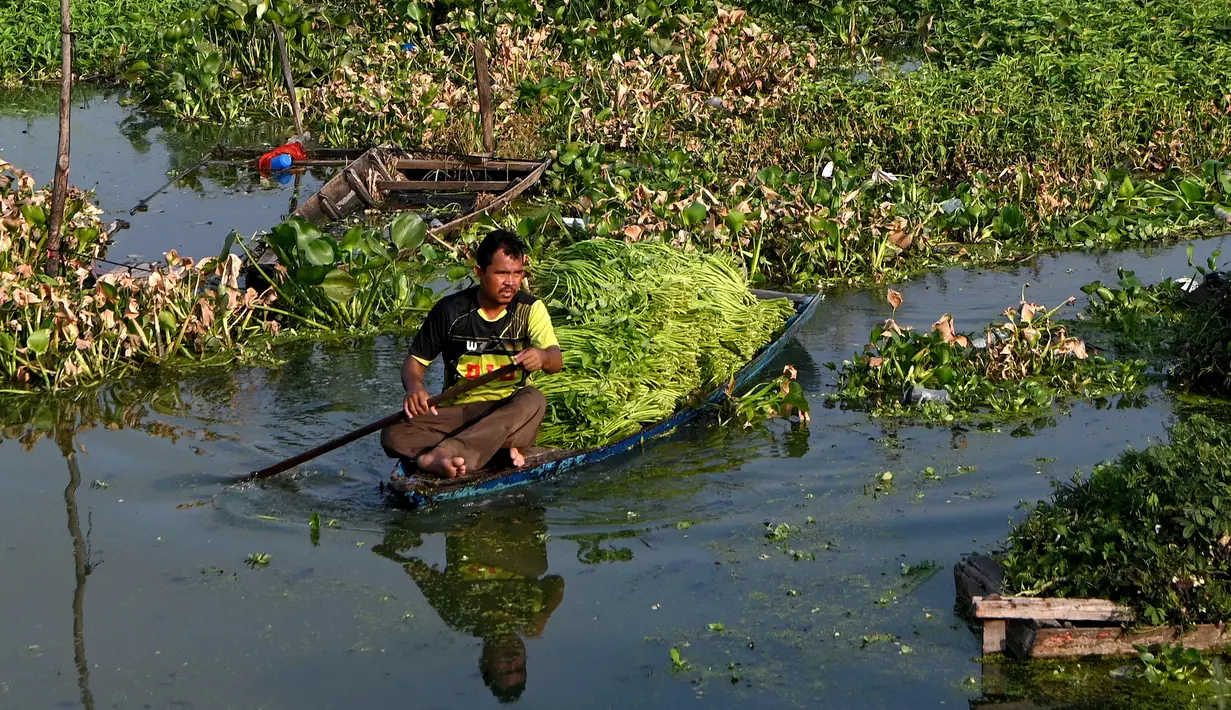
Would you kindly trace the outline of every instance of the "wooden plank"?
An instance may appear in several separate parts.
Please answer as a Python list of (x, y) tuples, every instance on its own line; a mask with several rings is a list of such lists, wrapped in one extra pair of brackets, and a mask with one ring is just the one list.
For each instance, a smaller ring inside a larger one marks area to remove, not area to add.
[[(350, 164), (351, 160), (341, 159), (311, 159), (294, 161), (293, 167), (343, 167)], [(211, 167), (256, 167), (258, 158), (249, 159), (221, 160), (217, 159), (206, 161), (204, 164)]]
[(488, 192), (501, 192), (509, 188), (513, 183), (509, 181), (477, 181), (457, 180), (423, 181), (400, 180), (388, 181), (383, 180), (376, 183), (377, 190), (388, 192), (435, 191)]
[(322, 209), (329, 215), (332, 220), (337, 221), (342, 219), (342, 215), (336, 205), (331, 201), (327, 195), (322, 194), (319, 195), (321, 203)]
[(430, 231), (433, 236), (439, 239), (453, 232), (464, 228), (477, 220), (483, 215), (501, 210), (513, 200), (538, 182), (545, 171), (550, 164), (551, 160), (545, 160), (533, 171), (520, 180), (512, 187), (493, 200), (483, 208), (461, 216), (445, 224)]
[(1028, 653), (1029, 658), (1053, 658), (1086, 656), (1119, 657), (1138, 655), (1134, 645), (1177, 644), (1204, 651), (1220, 649), (1231, 645), (1231, 635), (1223, 625), (1203, 624), (1183, 633), (1172, 627), (1155, 627), (1132, 633), (1118, 627), (1072, 628), (1037, 629)]
[(346, 168), (333, 176), (316, 194), (311, 196), (300, 205), (294, 214), (318, 225), (331, 221), (338, 221), (366, 205), (373, 206), (376, 202), (371, 195), (357, 193), (352, 183), (362, 185), (371, 173), (386, 174), (382, 166), (391, 159), (387, 151), (377, 148), (369, 151), (348, 164)]
[(1007, 623), (1006, 636), (1006, 652), (1017, 658), (1025, 658), (1032, 647), (1039, 627), (1033, 620), (1012, 620)]
[(377, 202), (364, 185), (362, 179), (356, 174), (352, 168), (347, 168), (343, 170), (343, 176), (349, 185), (367, 207), (373, 207), (377, 206)]
[(285, 82), (287, 86), (297, 135), (302, 138), (304, 133), (301, 113), (291, 69), (290, 61), (284, 35), (280, 26), (276, 21), (272, 25), (283, 72)]
[[(532, 171), (540, 165), (539, 161), (503, 159), (488, 159), (481, 156), (474, 156), (467, 160), (456, 158), (433, 159), (415, 158), (401, 158), (391, 161), (391, 167), (400, 170), (421, 170), (502, 172), (517, 173), (524, 173)], [(294, 166), (313, 167), (343, 167), (350, 164), (356, 158), (342, 157), (318, 157), (319, 149), (309, 150), (309, 159), (294, 162)], [(207, 166), (232, 167), (254, 167), (258, 158), (264, 151), (250, 158), (222, 159), (213, 159), (206, 162)]]
[(486, 50), (481, 36), (475, 32), (474, 45), (474, 53), (478, 99), (479, 104), (484, 151), (489, 155), (493, 155), (495, 150), (494, 127), (494, 116)]
[(1003, 653), (1006, 647), (1006, 621), (996, 619), (984, 622), (983, 627), (982, 647), (984, 655)]
[(1077, 621), (1124, 621), (1133, 619), (1135, 614), (1129, 609), (1104, 599), (1077, 599), (1010, 597), (973, 597), (974, 615), (982, 619), (1043, 619)]
[(477, 156), (466, 156), (469, 160), (458, 158), (436, 159), (406, 158), (397, 158), (395, 167), (400, 170), (412, 169), (417, 170), (473, 170), (527, 172), (532, 171), (540, 165), (540, 161), (504, 159), (490, 159)]

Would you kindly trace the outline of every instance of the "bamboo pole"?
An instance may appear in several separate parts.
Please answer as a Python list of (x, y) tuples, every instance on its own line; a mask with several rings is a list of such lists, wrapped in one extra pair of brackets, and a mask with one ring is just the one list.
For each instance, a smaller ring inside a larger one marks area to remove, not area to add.
[(291, 69), (289, 55), (283, 32), (280, 26), (275, 21), (273, 28), (280, 57), (285, 81), (288, 89), (296, 132), (299, 137), (304, 135), (301, 113)]
[(484, 44), (480, 35), (476, 31), (474, 42), (474, 54), (479, 105), (481, 119), (484, 151), (488, 155), (494, 155), (495, 150), (494, 127), (494, 119), (487, 58)]
[(69, 170), (71, 95), (72, 81), (72, 37), (70, 0), (60, 0), (61, 21), (62, 75), (59, 114), (58, 156), (55, 168), (48, 236), (46, 271), (48, 275), (54, 277), (60, 275), (63, 243), (62, 236), (63, 224), (68, 192), (68, 176)]

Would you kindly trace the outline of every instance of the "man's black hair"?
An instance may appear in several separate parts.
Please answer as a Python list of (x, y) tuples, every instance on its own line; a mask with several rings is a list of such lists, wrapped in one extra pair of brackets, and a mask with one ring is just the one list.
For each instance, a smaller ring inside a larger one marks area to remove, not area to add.
[(496, 229), (489, 233), (479, 245), (476, 255), (477, 263), (480, 269), (485, 269), (491, 265), (495, 254), (499, 251), (503, 251), (510, 257), (516, 259), (526, 257), (527, 247), (524, 241), (514, 233), (501, 229)]
[(484, 679), (486, 685), (500, 704), (510, 704), (518, 701), (526, 688), (526, 683), (522, 682), (508, 687), (502, 687), (492, 678), (485, 676)]
[[(526, 689), (525, 664), (525, 645), (521, 638), (515, 634), (488, 636), (484, 638), (484, 644), (479, 661), (480, 674), (485, 684), (501, 705), (517, 702)], [(498, 655), (520, 659), (522, 677), (520, 682), (508, 684), (505, 677), (499, 674), (492, 665)]]

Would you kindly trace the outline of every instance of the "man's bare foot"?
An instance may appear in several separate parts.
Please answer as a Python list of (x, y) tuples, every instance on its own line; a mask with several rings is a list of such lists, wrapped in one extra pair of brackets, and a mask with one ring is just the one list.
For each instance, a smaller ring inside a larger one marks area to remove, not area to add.
[(465, 475), (466, 471), (465, 459), (461, 457), (449, 457), (444, 453), (435, 449), (418, 457), (417, 466), (421, 470), (433, 473), (444, 478), (453, 478)]
[(509, 448), (509, 455), (515, 468), (519, 468), (525, 465), (525, 456), (516, 448)]

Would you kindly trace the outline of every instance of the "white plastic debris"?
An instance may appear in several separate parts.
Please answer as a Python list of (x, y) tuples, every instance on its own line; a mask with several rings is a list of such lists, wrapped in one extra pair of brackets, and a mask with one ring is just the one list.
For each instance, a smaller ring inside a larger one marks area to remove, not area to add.
[(878, 184), (890, 184), (897, 181), (899, 179), (894, 174), (884, 171), (878, 168), (874, 170), (872, 177), (873, 181)]

